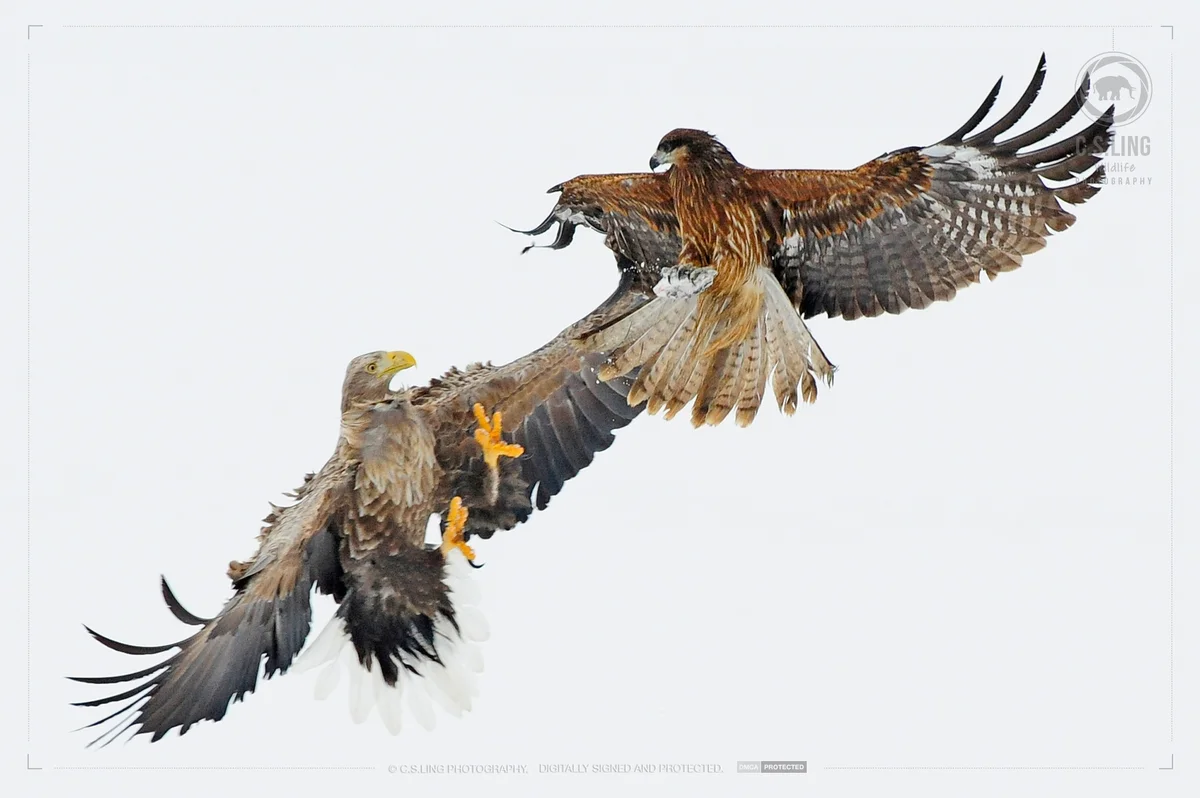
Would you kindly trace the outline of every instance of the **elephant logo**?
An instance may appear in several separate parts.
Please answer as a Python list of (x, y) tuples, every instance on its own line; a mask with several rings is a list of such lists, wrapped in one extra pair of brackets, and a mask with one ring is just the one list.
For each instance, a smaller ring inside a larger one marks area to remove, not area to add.
[(1152, 92), (1152, 84), (1148, 70), (1141, 62), (1128, 54), (1114, 51), (1100, 54), (1089, 60), (1080, 71), (1080, 81), (1085, 74), (1090, 76), (1091, 86), (1082, 110), (1092, 119), (1098, 119), (1111, 106), (1114, 110), (1113, 126), (1122, 126), (1132, 122), (1143, 114), (1148, 106)]
[(1122, 100), (1122, 91), (1128, 91), (1130, 99), (1134, 97), (1134, 88), (1124, 76), (1111, 75), (1096, 80), (1091, 91), (1096, 94), (1100, 101), (1113, 101)]

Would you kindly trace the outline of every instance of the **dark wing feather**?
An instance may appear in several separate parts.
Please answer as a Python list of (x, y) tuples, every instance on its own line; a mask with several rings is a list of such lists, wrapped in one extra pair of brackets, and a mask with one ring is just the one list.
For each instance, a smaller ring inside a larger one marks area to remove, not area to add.
[(776, 276), (806, 317), (823, 313), (850, 319), (925, 307), (936, 300), (947, 300), (986, 272), (990, 277), (1020, 267), (1023, 256), (1042, 248), (1050, 232), (1064, 230), (1076, 220), (1060, 203), (1080, 204), (1098, 192), (1104, 168), (1096, 167), (1111, 139), (1112, 109), (1078, 133), (1030, 152), (1019, 151), (1043, 141), (1079, 115), (1088, 94), (1087, 79), (1058, 113), (1024, 133), (999, 142), (995, 139), (1012, 128), (1031, 107), (1044, 81), (1044, 56), (1029, 85), (1012, 109), (987, 128), (970, 136), (994, 104), (999, 83), (966, 125), (936, 145), (895, 151), (852, 170), (747, 170), (751, 185), (766, 198), (764, 212), (783, 233), (774, 244), (773, 263)]
[(537, 486), (535, 501), (536, 509), (544, 509), (565, 483), (593, 461), (594, 454), (609, 447), (615, 438), (613, 431), (627, 425), (644, 409), (645, 405), (630, 406), (626, 398), (636, 373), (607, 382), (598, 380), (597, 371), (608, 356), (601, 354), (590, 354), (578, 359), (579, 369), (562, 373), (560, 385), (528, 414), (513, 434), (513, 441), (525, 447), (527, 453), (520, 461), (524, 480), (530, 487)]
[(626, 397), (635, 374), (602, 383), (595, 375), (607, 354), (583, 352), (574, 341), (635, 309), (653, 297), (651, 287), (633, 263), (622, 260), (621, 283), (606, 302), (541, 348), (504, 366), (475, 363), (464, 370), (454, 369), (424, 387), (413, 390), (412, 403), (429, 411), (438, 441), (438, 460), (448, 472), (479, 473), (479, 450), (472, 436), (476, 426), (471, 407), (480, 402), (488, 413), (501, 411), (506, 438), (525, 447), (525, 453), (514, 461), (501, 460), (502, 472), (509, 476), (503, 489), (499, 508), (473, 508), (470, 485), (456, 487), (471, 510), (466, 532), (488, 538), (496, 528), (508, 528), (527, 519), (535, 506), (540, 509), (614, 440), (613, 431), (629, 424), (644, 409), (644, 405), (629, 406)]
[(679, 233), (667, 177), (663, 174), (639, 173), (635, 174), (594, 175), (580, 176), (554, 187), (561, 195), (549, 217), (537, 227), (525, 232), (536, 235), (547, 231), (554, 222), (560, 225), (556, 240), (546, 248), (558, 249), (568, 245), (577, 226), (583, 225), (604, 234), (606, 246), (619, 256), (639, 267), (656, 270), (676, 264), (680, 247)]
[(103, 677), (72, 677), (75, 681), (92, 684), (122, 684), (145, 679), (127, 690), (94, 700), (79, 702), (78, 706), (103, 706), (121, 703), (117, 710), (89, 725), (88, 729), (114, 721), (96, 741), (108, 744), (132, 727), (156, 741), (177, 726), (182, 734), (201, 719), (221, 720), (230, 703), (254, 691), (265, 656), (265, 677), (288, 670), (308, 635), (311, 620), (310, 595), (313, 585), (333, 593), (341, 579), (337, 540), (329, 520), (350, 486), (350, 473), (342, 464), (332, 461), (298, 491), (298, 504), (272, 512), (271, 524), (264, 529), (257, 554), (250, 562), (233, 566), (235, 592), (215, 618), (202, 618), (185, 609), (163, 579), (162, 596), (174, 616), (185, 624), (203, 627), (195, 634), (177, 642), (160, 646), (135, 646), (119, 642), (88, 629), (96, 640), (114, 651), (139, 656), (177, 651), (162, 662), (130, 673)]

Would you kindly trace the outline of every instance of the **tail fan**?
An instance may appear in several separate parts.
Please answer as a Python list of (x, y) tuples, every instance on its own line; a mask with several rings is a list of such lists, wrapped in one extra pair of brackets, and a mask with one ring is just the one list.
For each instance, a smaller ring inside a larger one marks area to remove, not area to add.
[[(394, 641), (398, 662), (381, 662), (377, 648), (364, 656), (354, 639), (358, 616), (340, 611), (295, 661), (295, 672), (319, 670), (314, 690), (317, 699), (326, 699), (336, 691), (344, 672), (347, 676), (350, 713), (355, 723), (364, 723), (376, 710), (385, 728), (393, 735), (401, 733), (408, 715), (427, 731), (436, 725), (436, 707), (457, 718), (469, 710), (478, 693), (477, 678), (484, 668), (480, 644), (488, 639), (487, 621), (478, 608), (479, 592), (471, 577), (471, 568), (462, 553), (454, 550), (446, 556), (445, 583), (453, 610), (439, 613), (432, 619), (420, 614), (401, 623), (407, 637)], [(354, 604), (343, 602), (343, 609)]]
[(833, 368), (771, 271), (760, 267), (752, 283), (736, 295), (715, 295), (706, 290), (690, 296), (665, 293), (612, 325), (583, 338), (585, 348), (612, 353), (598, 374), (602, 380), (609, 380), (640, 370), (627, 396), (631, 405), (645, 401), (651, 414), (665, 408), (665, 418), (671, 418), (693, 400), (692, 425), (718, 425), (735, 409), (738, 426), (748, 426), (755, 418), (770, 377), (778, 406), (789, 415), (794, 412), (800, 399), (812, 403), (817, 397), (817, 378), (832, 384)]

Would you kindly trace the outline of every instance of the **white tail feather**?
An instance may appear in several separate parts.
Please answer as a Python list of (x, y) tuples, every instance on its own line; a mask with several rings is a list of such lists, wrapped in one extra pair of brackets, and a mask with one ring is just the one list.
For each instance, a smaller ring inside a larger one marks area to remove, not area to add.
[(407, 689), (406, 691), (410, 710), (419, 725), (428, 731), (433, 729), (436, 724), (436, 717), (428, 691), (427, 686), (421, 685), (426, 689)]
[(394, 687), (388, 687), (382, 679), (376, 679), (376, 703), (382, 723), (391, 735), (398, 735), (403, 729), (403, 695), (405, 687), (405, 680), (398, 680)]
[(325, 626), (296, 660), (292, 667), (293, 673), (303, 673), (314, 669), (330, 661), (340, 653), (343, 647), (345, 636), (344, 629), (337, 624), (331, 622)]
[(484, 668), (484, 664), (481, 651), (479, 646), (465, 646), (460, 655), (462, 660), (467, 668), (474, 673), (482, 673)]
[(462, 633), (467, 639), (477, 642), (486, 642), (490, 635), (490, 630), (485, 616), (477, 609), (473, 607), (465, 607), (456, 610), (456, 619)]
[(448, 714), (457, 717), (470, 710), (473, 698), (478, 695), (477, 675), (483, 671), (483, 658), (479, 643), (487, 639), (489, 632), (486, 618), (476, 606), (480, 599), (478, 587), (470, 579), (471, 569), (461, 552), (453, 551), (447, 555), (445, 581), (450, 590), (458, 629), (442, 618), (435, 621), (434, 632), (440, 663), (422, 659), (416, 666), (420, 673), (416, 675), (400, 667), (395, 687), (387, 685), (376, 662), (369, 670), (360, 663), (343, 618), (335, 616), (300, 655), (293, 666), (296, 672), (320, 669), (313, 693), (321, 701), (336, 692), (343, 670), (349, 675), (348, 698), (351, 717), (355, 723), (364, 723), (376, 709), (384, 726), (392, 734), (398, 734), (404, 725), (405, 705), (418, 725), (431, 730), (436, 724), (435, 704)]
[[(359, 665), (351, 670), (349, 679), (350, 689), (348, 694), (350, 715), (354, 724), (363, 724), (370, 715), (375, 703), (374, 691), (372, 682), (380, 679), (372, 679), (371, 676), (377, 676)], [(347, 634), (347, 642), (349, 645), (349, 638)], [(352, 650), (352, 644), (347, 646)]]
[(342, 670), (335, 662), (325, 667), (320, 673), (317, 680), (314, 691), (315, 697), (319, 700), (323, 700), (329, 697), (334, 691), (339, 683)]

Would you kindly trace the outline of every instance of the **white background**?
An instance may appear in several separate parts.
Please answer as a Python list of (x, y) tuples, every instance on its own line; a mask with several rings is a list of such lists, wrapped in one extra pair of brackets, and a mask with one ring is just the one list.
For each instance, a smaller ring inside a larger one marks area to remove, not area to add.
[[(1116, 30), (1115, 47), (1138, 56), (1156, 80), (1151, 109), (1125, 133), (1151, 137), (1151, 154), (1131, 159), (1150, 186), (1109, 186), (1021, 270), (925, 311), (851, 323), (819, 319), (809, 325), (839, 370), (836, 385), (789, 419), (768, 408), (749, 430), (641, 418), (531, 522), (478, 547), (491, 638), (480, 700), (468, 718), (390, 738), (377, 722), (352, 725), (343, 694), (315, 703), (309, 673), (269, 681), (225, 718), (151, 746), (143, 739), (93, 752), (72, 728), (102, 716), (67, 704), (101, 694), (62, 677), (114, 673), (144, 664), (99, 647), (80, 626), (147, 645), (184, 636), (157, 596), (161, 572), (192, 611), (211, 615), (227, 597), (226, 563), (250, 554), (262, 515), (332, 450), (344, 363), (363, 350), (403, 348), (417, 354), (419, 381), (475, 359), (510, 360), (538, 346), (609, 294), (616, 272), (599, 236), (581, 231), (568, 251), (518, 254), (526, 242), (495, 223), (531, 227), (554, 203), (544, 189), (581, 172), (641, 171), (661, 134), (676, 125), (711, 129), (751, 167), (849, 167), (896, 147), (933, 142), (960, 126), (1002, 74), (1001, 113), (1022, 91), (1042, 50), (1050, 61), (1045, 89), (1021, 130), (1058, 110), (1087, 59), (1114, 46), (1111, 28), (615, 29), (66, 28), (78, 23), (400, 23), (392, 14), (46, 13), (13, 17), (6, 108), (21, 110), (30, 66), (30, 548), (10, 547), (11, 640), (25, 635), (19, 585), (30, 585), (30, 728), (20, 729), (21, 647), (10, 650), (11, 765), (45, 767), (32, 781), (47, 785), (171, 779), (184, 794), (239, 780), (418, 791), (614, 789), (623, 784), (710, 793), (818, 789), (821, 794), (1058, 790), (1172, 793), (1195, 766), (1189, 576), (1195, 564), (1181, 504), (1174, 515), (1174, 609), (1171, 594), (1171, 58), (1181, 40), (1160, 27)], [(725, 776), (388, 776), (388, 764), (716, 763)], [(25, 114), (6, 116), (7, 149), (6, 306), (11, 341), (24, 341)], [(20, 348), (11, 364), (13, 508), (21, 507)], [(1192, 358), (1175, 351), (1176, 459), (1184, 455)], [(67, 768), (245, 767), (365, 767), (371, 771), (77, 772)], [(739, 759), (807, 759), (806, 777), (733, 775)], [(681, 25), (691, 19), (645, 12), (627, 21)], [(848, 770), (844, 768), (1026, 768), (1022, 770)], [(1176, 465), (1176, 501), (1195, 483)], [(9, 534), (20, 539), (22, 512), (12, 511)], [(754, 21), (786, 21), (762, 9)]]

